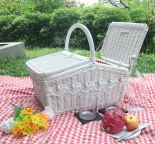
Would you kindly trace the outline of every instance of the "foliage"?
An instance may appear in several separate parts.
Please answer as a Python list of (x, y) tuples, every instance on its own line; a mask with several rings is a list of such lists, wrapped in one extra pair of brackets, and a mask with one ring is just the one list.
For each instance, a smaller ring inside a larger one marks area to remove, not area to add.
[(133, 22), (138, 22), (145, 23), (149, 22), (149, 18), (150, 19), (152, 15), (152, 11), (151, 11), (148, 9), (143, 9), (139, 7), (134, 9), (133, 8), (130, 12), (130, 15)]
[(12, 15), (5, 17), (7, 16), (1, 16), (0, 19), (0, 27), (1, 25), (0, 32), (0, 41), (23, 41), (27, 44), (36, 45), (50, 45), (52, 42), (50, 38), (51, 37), (52, 37), (53, 30), (50, 24), (52, 17), (52, 16), (48, 14), (48, 15), (40, 13), (27, 13), (24, 15), (18, 16)]
[(0, 6), (0, 15), (14, 14), (19, 15), (24, 14), (26, 12), (30, 12), (34, 13), (37, 12), (46, 13), (50, 13), (54, 11), (56, 9), (64, 7), (64, 0), (23, 0), (25, 1), (21, 0), (0, 0), (1, 5)]
[[(155, 44), (154, 40), (155, 32), (155, 18), (152, 17), (152, 11), (148, 8), (149, 9), (145, 8), (145, 9), (141, 7), (137, 7), (139, 8), (131, 9), (130, 13), (131, 19), (133, 22), (142, 23), (147, 23), (148, 27), (149, 25), (149, 30), (147, 34), (146, 38), (144, 42), (144, 46), (142, 50), (144, 52), (150, 53), (154, 53), (155, 52), (155, 48), (153, 51), (153, 47), (155, 47), (154, 44), (155, 46), (154, 42)], [(144, 48), (145, 46), (145, 50)]]
[(72, 7), (76, 6), (76, 1), (74, 0), (65, 0), (64, 3), (65, 7)]
[[(53, 5), (55, 7), (51, 8), (43, 8), (45, 11), (37, 10), (36, 6), (40, 4), (41, 4), (46, 7), (46, 4), (48, 5), (56, 0), (39, 1), (41, 0), (28, 0), (20, 2), (15, 0), (7, 0), (9, 1), (0, 0), (3, 1), (4, 8), (7, 7), (3, 12), (0, 10), (0, 14), (2, 14), (0, 17), (0, 41), (23, 41), (26, 45), (33, 46), (43, 46), (60, 47), (64, 47), (65, 39), (68, 30), (71, 25), (77, 22), (83, 23), (87, 26), (91, 33), (95, 43), (95, 47), (97, 48), (104, 38), (106, 32), (110, 23), (114, 21), (129, 21), (143, 23), (147, 23), (149, 27), (149, 31), (143, 47), (142, 52), (146, 52), (153, 53), (154, 49), (153, 47), (155, 42), (154, 37), (155, 30), (154, 25), (154, 20), (152, 10), (149, 5), (144, 9), (145, 4), (138, 5), (131, 2), (134, 0), (128, 1), (130, 4), (130, 11), (126, 9), (110, 7), (103, 5), (97, 5), (86, 7), (78, 7), (64, 8), (62, 4), (62, 0), (60, 2), (58, 7)], [(71, 40), (71, 46), (76, 47), (88, 49), (88, 43), (85, 35), (82, 31), (77, 29), (73, 33)], [(20, 10), (11, 11), (11, 9), (13, 4), (17, 5), (13, 8), (21, 9)], [(22, 3), (24, 6), (18, 5)], [(43, 2), (46, 2), (45, 6)], [(28, 9), (25, 9), (27, 5)], [(10, 3), (6, 2), (10, 1)], [(61, 7), (58, 9), (56, 8)]]
[(64, 7), (64, 0), (33, 0), (33, 1), (35, 4), (35, 10), (38, 11), (42, 13), (50, 13), (54, 11), (54, 10), (59, 8)]
[(139, 7), (143, 8), (142, 7), (145, 9), (148, 8), (152, 9), (154, 4), (154, 1), (152, 0), (100, 0), (98, 1), (102, 4), (108, 4), (115, 7), (125, 8), (129, 10), (132, 9)]
[(51, 25), (54, 29), (54, 40), (55, 44), (52, 46), (57, 46), (61, 47), (64, 46), (64, 43), (67, 32), (71, 25), (72, 25), (77, 22), (78, 22), (80, 16), (79, 11), (77, 8), (73, 8), (67, 9), (69, 8), (65, 8), (63, 9), (59, 9), (54, 11), (53, 16), (53, 18), (51, 22)]
[[(100, 44), (104, 37), (109, 25), (112, 21), (129, 21), (130, 19), (130, 18), (127, 12), (122, 9), (111, 8), (105, 7), (101, 5), (96, 5), (92, 7), (87, 7), (81, 11), (81, 13), (80, 22), (87, 26), (91, 33), (93, 37), (96, 48)], [(78, 40), (81, 45), (80, 47), (89, 49), (88, 48), (88, 46), (86, 38), (83, 34), (79, 33)]]
[(141, 72), (146, 73), (155, 73), (155, 63), (154, 65), (155, 61), (155, 55), (153, 54), (147, 54), (149, 55), (142, 53), (141, 53), (138, 59), (139, 69)]
[(33, 12), (35, 10), (35, 6), (33, 2), (30, 0), (31, 1), (27, 0), (25, 3), (23, 0), (23, 2), (19, 0), (0, 0), (1, 5), (0, 6), (0, 15), (7, 15), (11, 14), (20, 15), (25, 13), (26, 12)]
[(95, 19), (94, 23), (94, 27), (96, 27), (98, 35), (97, 33), (97, 37), (100, 39), (97, 41), (101, 42), (104, 37), (110, 23), (114, 21), (114, 22), (119, 21), (117, 22), (121, 21), (125, 21), (123, 22), (130, 21), (130, 18), (128, 14), (128, 11), (122, 10), (124, 9), (120, 9), (114, 8), (116, 9), (108, 8), (110, 9), (106, 9), (105, 11), (100, 10)]
[(14, 41), (13, 32), (12, 21), (14, 20), (15, 16), (16, 15), (10, 15), (6, 16), (1, 16), (0, 19), (0, 41)]
[[(26, 24), (24, 24), (25, 27), (24, 32), (21, 33), (24, 34), (24, 38), (27, 43), (34, 45), (49, 45), (52, 41), (48, 38), (52, 37), (53, 30), (50, 26), (50, 22), (52, 18), (52, 16), (50, 15), (48, 15), (40, 13), (29, 13), (25, 15), (23, 19), (23, 22), (26, 22)], [(23, 23), (19, 23), (19, 29), (16, 29), (17, 34), (18, 32), (18, 30), (22, 29), (22, 27)], [(15, 25), (16, 23), (17, 22), (13, 23)]]
[(149, 31), (146, 38), (146, 44), (147, 48), (143, 50), (146, 50), (143, 52), (147, 53), (151, 53), (155, 54), (155, 16), (153, 17), (149, 20), (148, 27), (149, 25)]
[(126, 2), (127, 1), (121, 0), (116, 0), (118, 1), (114, 0), (100, 0), (98, 1), (102, 4), (108, 4), (114, 6), (114, 7), (125, 8), (129, 10), (130, 10), (130, 8)]

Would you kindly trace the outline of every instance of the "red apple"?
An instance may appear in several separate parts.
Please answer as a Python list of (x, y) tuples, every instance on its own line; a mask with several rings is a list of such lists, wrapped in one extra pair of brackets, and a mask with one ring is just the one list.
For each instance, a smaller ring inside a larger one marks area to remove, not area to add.
[(137, 128), (138, 128), (139, 124), (139, 120), (138, 117), (132, 114), (128, 114), (125, 118), (125, 124), (128, 130), (131, 131)]

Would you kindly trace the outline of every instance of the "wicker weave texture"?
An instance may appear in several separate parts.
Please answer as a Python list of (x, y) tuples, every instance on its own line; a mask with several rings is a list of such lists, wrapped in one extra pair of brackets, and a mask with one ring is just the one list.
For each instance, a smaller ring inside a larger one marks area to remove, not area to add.
[(144, 40), (147, 32), (148, 31), (148, 27), (146, 24), (138, 23), (120, 22), (112, 22), (109, 26), (108, 30), (104, 39), (104, 40), (101, 52), (102, 59), (115, 64), (125, 67), (129, 67), (129, 61), (132, 56), (134, 56), (138, 57), (138, 55), (142, 46)]
[[(97, 106), (102, 106), (102, 107), (116, 103), (121, 104), (124, 94), (124, 90), (127, 83), (128, 73), (128, 69), (126, 68), (115, 66), (117, 65), (106, 64), (101, 60), (96, 60), (99, 62), (96, 62), (94, 43), (91, 35), (88, 29), (84, 25), (80, 24), (73, 24), (69, 30), (66, 37), (65, 47), (65, 51), (68, 52), (69, 46), (70, 37), (74, 29), (79, 28), (83, 30), (87, 37), (90, 49), (90, 59), (86, 58), (86, 62), (83, 57), (81, 61), (85, 63), (80, 64), (78, 60), (78, 65), (73, 64), (71, 68), (70, 65), (67, 61), (68, 69), (62, 62), (62, 70), (59, 66), (59, 71), (55, 72), (55, 68), (57, 61), (59, 64), (59, 60), (55, 59), (53, 66), (51, 61), (47, 60), (49, 57), (54, 57), (51, 55), (49, 55), (28, 61), (26, 64), (31, 77), (36, 95), (43, 106), (49, 105), (54, 111), (56, 115), (58, 115), (66, 111), (78, 109), (82, 109), (93, 108)], [(42, 70), (42, 65), (46, 62), (46, 67)], [(74, 53), (70, 60), (74, 59)], [(53, 68), (49, 71), (48, 67)], [(58, 54), (60, 57), (59, 53)]]
[(45, 76), (50, 75), (54, 75), (61, 72), (66, 70), (71, 69), (78, 66), (83, 65), (90, 62), (88, 58), (87, 60), (85, 57), (75, 54), (72, 53), (68, 51), (62, 51), (60, 52), (56, 52), (58, 53), (51, 54), (37, 58), (30, 60), (26, 63), (29, 68), (32, 72), (33, 71), (37, 72), (37, 74), (42, 76), (43, 75)]
[(83, 67), (83, 69), (78, 70), (78, 69), (73, 72), (74, 73), (70, 72), (66, 75), (64, 74), (60, 75), (56, 78), (49, 77), (45, 77), (41, 79), (34, 74), (30, 72), (31, 77), (32, 79), (36, 94), (39, 100), (42, 104), (44, 106), (49, 105), (54, 111), (56, 115), (63, 113), (63, 112), (77, 109), (88, 108), (93, 108), (97, 106), (102, 106), (102, 107), (116, 103), (117, 104), (121, 104), (121, 102), (124, 96), (124, 89), (127, 83), (127, 80), (128, 74), (126, 70), (120, 69), (116, 67), (115, 68), (107, 67), (106, 65), (102, 64), (92, 65)]

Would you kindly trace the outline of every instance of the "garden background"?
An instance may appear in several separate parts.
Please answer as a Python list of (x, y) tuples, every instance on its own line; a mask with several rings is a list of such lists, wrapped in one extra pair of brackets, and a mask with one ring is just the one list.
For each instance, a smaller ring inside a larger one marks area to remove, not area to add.
[[(123, 3), (111, 3), (110, 5), (108, 0), (100, 0), (100, 3), (89, 6), (82, 5), (77, 5), (74, 0), (8, 0), (0, 0), (0, 42), (23, 41), (26, 46), (26, 56), (22, 58), (9, 59), (6, 61), (0, 61), (0, 74), (3, 75), (24, 76), (28, 74), (25, 67), (25, 62), (29, 59), (61, 50), (64, 46), (66, 34), (71, 25), (78, 22), (83, 24), (87, 26), (91, 33), (93, 37), (96, 49), (96, 51), (99, 51), (103, 40), (109, 25), (111, 22), (115, 21), (132, 22), (145, 23), (149, 26), (149, 30), (141, 50), (140, 56), (138, 60), (140, 65), (140, 69), (142, 72), (149, 73), (155, 72), (155, 54), (155, 4), (153, 0), (124, 0)], [(72, 51), (79, 49), (82, 55), (89, 55), (89, 49), (87, 41), (85, 36), (83, 32), (77, 29), (73, 34), (70, 46), (72, 47)], [(97, 52), (97, 57), (99, 57), (99, 52)]]

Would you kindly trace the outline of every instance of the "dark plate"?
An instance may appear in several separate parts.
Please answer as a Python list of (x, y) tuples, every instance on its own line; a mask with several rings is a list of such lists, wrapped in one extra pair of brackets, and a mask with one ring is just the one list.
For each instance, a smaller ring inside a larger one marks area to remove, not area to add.
[(84, 120), (92, 120), (96, 118), (96, 114), (98, 114), (94, 111), (83, 111), (79, 113), (79, 117)]

